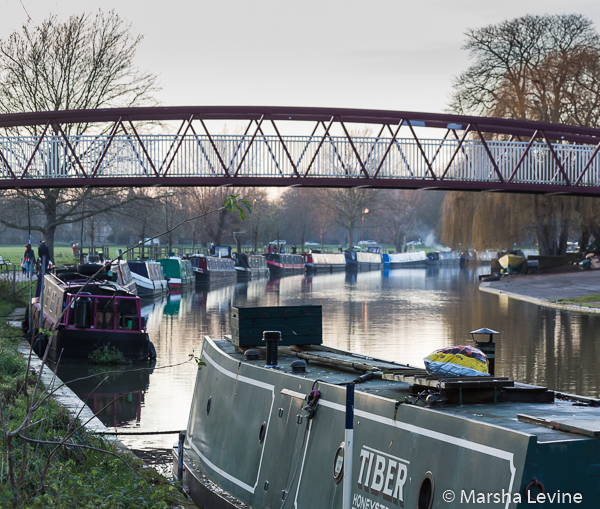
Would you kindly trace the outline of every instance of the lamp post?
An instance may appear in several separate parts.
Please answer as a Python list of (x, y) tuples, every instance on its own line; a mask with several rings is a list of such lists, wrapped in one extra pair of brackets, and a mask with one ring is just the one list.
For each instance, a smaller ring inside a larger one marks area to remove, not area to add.
[(368, 208), (364, 208), (362, 211), (362, 227), (361, 240), (365, 241), (364, 240), (364, 219), (365, 215), (369, 213), (369, 209)]
[[(166, 199), (166, 230), (169, 230), (169, 199), (174, 193), (173, 189), (168, 189), (167, 192), (168, 193)], [(169, 257), (169, 254), (172, 250), (172, 233), (170, 230), (169, 233), (168, 246), (167, 257)]]

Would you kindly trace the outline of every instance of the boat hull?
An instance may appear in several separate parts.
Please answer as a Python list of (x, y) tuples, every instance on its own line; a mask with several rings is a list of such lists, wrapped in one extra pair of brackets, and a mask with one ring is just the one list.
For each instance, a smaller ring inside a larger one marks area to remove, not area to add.
[[(214, 342), (208, 338), (204, 342), (202, 358), (207, 364), (198, 371), (194, 398), (184, 448), (184, 486), (205, 475), (228, 493), (254, 508), (280, 507), (287, 493), (289, 507), (342, 508), (343, 482), (335, 483), (333, 473), (336, 453), (344, 440), (346, 387), (316, 382), (310, 378), (239, 361), (223, 350), (234, 351), (225, 341)], [(474, 420), (467, 415), (402, 404), (394, 399), (356, 391), (355, 406), (351, 490), (352, 507), (417, 507), (448, 508), (447, 489), (460, 498), (477, 502), (480, 493), (509, 494), (504, 503), (480, 504), (484, 507), (525, 508), (526, 487), (538, 478), (549, 490), (580, 494), (584, 500), (597, 500), (600, 495), (600, 484), (590, 480), (589, 465), (596, 462), (600, 452), (598, 440), (576, 438), (560, 444), (520, 429), (505, 428)], [(306, 396), (315, 388), (321, 393), (315, 416), (308, 424), (303, 411)], [(432, 504), (419, 505), (428, 495)], [(297, 478), (289, 489), (297, 465)], [(203, 491), (196, 483), (195, 493)], [(208, 501), (196, 500), (201, 506)], [(496, 413), (504, 409), (498, 404)]]

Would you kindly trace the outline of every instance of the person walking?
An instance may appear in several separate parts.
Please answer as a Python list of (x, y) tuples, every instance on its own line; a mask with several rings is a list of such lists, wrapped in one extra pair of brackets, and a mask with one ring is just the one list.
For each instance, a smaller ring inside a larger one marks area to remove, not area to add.
[(25, 247), (24, 257), (26, 265), (26, 270), (29, 278), (33, 272), (35, 263), (35, 254), (32, 248), (31, 244), (27, 243)]
[(49, 248), (46, 245), (44, 240), (40, 240), (38, 248), (38, 258), (40, 259), (40, 263), (44, 263), (43, 273), (47, 273), (51, 261)]

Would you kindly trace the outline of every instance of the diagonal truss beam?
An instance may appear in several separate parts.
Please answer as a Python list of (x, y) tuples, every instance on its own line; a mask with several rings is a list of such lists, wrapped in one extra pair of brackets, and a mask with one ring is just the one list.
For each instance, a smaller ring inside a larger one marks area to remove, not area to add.
[(187, 121), (187, 125), (183, 133), (179, 139), (177, 146), (173, 154), (169, 163), (166, 168), (164, 173), (163, 176), (166, 176), (181, 146), (190, 127), (193, 119), (193, 115), (192, 114)]
[(216, 170), (213, 165), (208, 155), (199, 138), (199, 136), (196, 132), (193, 126), (194, 125), (190, 123), (190, 128), (203, 155), (211, 171), (215, 176), (216, 174)]
[[(407, 169), (411, 176), (411, 178), (415, 176), (405, 155), (400, 145), (396, 139), (394, 143)], [(394, 134), (394, 133), (391, 128), (389, 124), (388, 123), (387, 127), (393, 138)]]
[[(335, 142), (329, 133), (327, 136), (328, 140), (331, 145), (336, 156), (341, 165), (343, 170), (346, 175), (349, 175), (349, 172), (340, 154), (340, 152)], [(324, 130), (328, 130), (327, 129), (325, 125), (324, 122), (320, 122)]]
[[(332, 116), (323, 136), (320, 141), (316, 151), (312, 158), (304, 175), (304, 177), (306, 177), (310, 171), (311, 168), (328, 134), (335, 119), (336, 118)], [(313, 136), (315, 131), (316, 133), (316, 127), (314, 131), (313, 129)], [(317, 126), (318, 128), (318, 123)]]
[(297, 167), (293, 160), (289, 151), (274, 121), (273, 120), (271, 115), (267, 115), (277, 135), (280, 142), (289, 161), (294, 171), (295, 176), (298, 177), (300, 176), (298, 172)]
[[(261, 127), (261, 125), (265, 117), (263, 114), (257, 124), (257, 127), (253, 134), (249, 144), (248, 145), (236, 170), (233, 177), (237, 176), (252, 145)], [(250, 124), (251, 125), (254, 121), (253, 119)]]
[(20, 178), (23, 179), (26, 175), (31, 164), (38, 150), (40, 145), (46, 134), (50, 124), (50, 120), (48, 120), (45, 125), (42, 135), (39, 138), (37, 142), (33, 152)]
[(498, 177), (501, 183), (504, 183), (504, 179), (493, 156), (485, 139), (483, 136), (481, 131), (478, 125), (475, 125), (477, 132), (489, 158)]
[(203, 120), (200, 115), (198, 118), (206, 133), (213, 149), (215, 152), (224, 171), (226, 177), (230, 177), (228, 168), (225, 164), (223, 159), (218, 149)]
[(416, 135), (410, 120), (407, 120), (406, 122), (410, 129), (412, 135), (416, 142), (420, 152), (426, 163), (433, 180), (437, 180), (437, 178), (428, 159), (420, 142)]
[(62, 137), (65, 141), (68, 148), (74, 158), (82, 173), (85, 178), (89, 178), (85, 171), (81, 162), (68, 139), (59, 123), (58, 124), (55, 120), (54, 124), (60, 133)]
[(18, 179), (12, 170), (12, 169), (7, 159), (1, 149), (0, 150), (0, 159), (6, 167), (8, 171), (13, 178), (14, 179)]
[(352, 138), (349, 133), (344, 123), (340, 116), (339, 121), (350, 144), (353, 151), (357, 159), (366, 178), (370, 180), (370, 176), (353, 142)]
[[(395, 143), (398, 134), (403, 123), (403, 119), (401, 119), (397, 127), (396, 131), (392, 133), (392, 138), (389, 143), (379, 164), (373, 176), (373, 179), (377, 178), (378, 175), (388, 155), (391, 148)], [(391, 132), (391, 129), (388, 123), (387, 126)], [(410, 167), (409, 170), (410, 172)]]
[(537, 129), (533, 134), (527, 145), (525, 150), (521, 156), (517, 164), (513, 170), (507, 182), (510, 183), (512, 182), (515, 176), (521, 165), (527, 156), (534, 142), (538, 135)]
[(566, 173), (562, 164), (555, 151), (544, 130), (541, 131), (541, 132), (545, 140), (554, 159), (559, 168), (559, 169), (562, 174), (566, 184), (570, 186), (570, 181)]
[[(450, 169), (453, 162), (456, 156), (461, 149), (464, 142), (471, 129), (470, 123), (465, 130), (458, 144), (456, 149), (453, 153), (449, 162), (439, 180), (443, 180)], [(457, 132), (454, 131), (455, 137)]]
[(578, 177), (574, 185), (577, 186), (580, 184), (584, 176), (590, 167), (594, 160), (600, 149), (600, 143), (598, 143), (588, 161)]
[(103, 160), (107, 153), (110, 147), (115, 136), (119, 126), (122, 122), (122, 117), (119, 118), (114, 124), (110, 132), (109, 138), (102, 152), (100, 157), (94, 167), (90, 175), (90, 178), (94, 178), (99, 170)]
[[(127, 117), (128, 122), (136, 138), (142, 149), (156, 176), (159, 176), (159, 172), (156, 168), (142, 140), (130, 118), (131, 117)], [(122, 123), (121, 124), (124, 130), (125, 129)]]

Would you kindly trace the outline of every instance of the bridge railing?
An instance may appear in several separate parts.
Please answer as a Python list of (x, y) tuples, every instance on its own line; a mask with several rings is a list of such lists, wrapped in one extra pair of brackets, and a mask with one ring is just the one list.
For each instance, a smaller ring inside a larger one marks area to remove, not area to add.
[(470, 139), (427, 139), (380, 137), (297, 136), (254, 135), (159, 135), (43, 136), (0, 137), (0, 180), (51, 179), (138, 177), (280, 177), (355, 179), (412, 179), (475, 182), (493, 182), (600, 186), (600, 157), (594, 146), (569, 143), (554, 143), (514, 141), (485, 141)]

